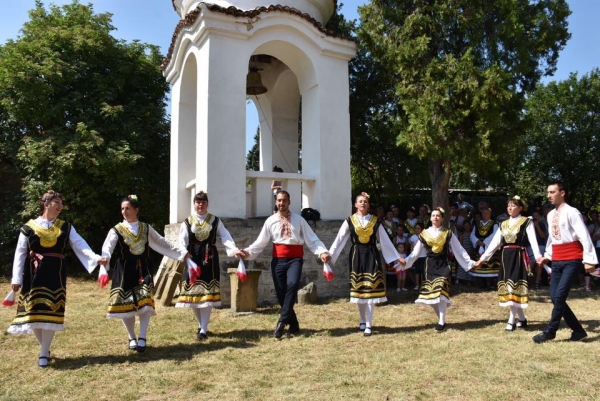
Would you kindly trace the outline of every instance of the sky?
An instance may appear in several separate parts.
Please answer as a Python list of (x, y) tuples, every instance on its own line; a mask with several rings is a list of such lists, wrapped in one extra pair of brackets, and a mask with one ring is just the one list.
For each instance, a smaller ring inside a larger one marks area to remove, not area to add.
[[(135, 40), (160, 46), (162, 53), (166, 55), (171, 42), (172, 35), (179, 18), (172, 6), (172, 0), (98, 0), (92, 1), (80, 0), (82, 4), (92, 3), (96, 13), (109, 12), (113, 14), (113, 24), (117, 30), (112, 33), (114, 37), (130, 41)], [(581, 76), (600, 66), (600, 4), (600, 0), (568, 0), (572, 13), (569, 19), (569, 27), (572, 37), (560, 55), (556, 72), (553, 77), (546, 77), (542, 82), (547, 83), (553, 80), (564, 80), (573, 72), (577, 72)], [(0, 0), (0, 43), (4, 43), (9, 39), (16, 39), (22, 26), (28, 19), (28, 10), (35, 8), (35, 0)], [(251, 148), (258, 123), (258, 119), (254, 106), (250, 105), (247, 114), (247, 149)], [(343, 3), (342, 14), (349, 20), (358, 19), (357, 7), (369, 2), (364, 0), (338, 0), (338, 3)], [(45, 6), (52, 4), (61, 5), (72, 2), (70, 0), (42, 0)]]

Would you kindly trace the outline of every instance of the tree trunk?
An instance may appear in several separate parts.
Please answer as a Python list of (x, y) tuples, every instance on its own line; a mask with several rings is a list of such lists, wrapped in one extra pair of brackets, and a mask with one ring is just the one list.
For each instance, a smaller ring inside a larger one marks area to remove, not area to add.
[(439, 159), (430, 159), (428, 162), (428, 170), (432, 187), (432, 198), (433, 200), (432, 209), (440, 206), (446, 211), (445, 220), (446, 222), (449, 217), (449, 211), (448, 192), (451, 172), (450, 171), (450, 167), (451, 165), (449, 160)]

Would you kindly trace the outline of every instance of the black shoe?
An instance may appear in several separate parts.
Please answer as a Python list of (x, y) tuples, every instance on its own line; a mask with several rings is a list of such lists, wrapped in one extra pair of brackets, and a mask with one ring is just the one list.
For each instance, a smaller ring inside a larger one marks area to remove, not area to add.
[(278, 322), (275, 330), (273, 336), (278, 339), (282, 337), (284, 333), (285, 328), (285, 324), (282, 322)]
[(201, 332), (201, 330), (199, 327), (197, 334), (197, 340), (200, 341), (206, 340), (208, 338), (206, 333)]
[(557, 336), (553, 333), (550, 333), (545, 331), (536, 335), (532, 338), (535, 343), (542, 343), (555, 338)]
[(516, 324), (516, 327), (519, 329), (523, 329), (527, 327), (528, 323), (527, 319), (523, 320), (518, 320)]
[(40, 356), (38, 360), (38, 367), (43, 368), (47, 368), (48, 366), (49, 361), (49, 357)]
[(366, 328), (366, 323), (360, 323), (359, 326), (358, 330), (364, 332)]
[(288, 330), (288, 334), (293, 335), (299, 333), (300, 331), (299, 323), (294, 323), (296, 324), (290, 324)]
[(507, 323), (507, 325), (505, 331), (509, 331), (510, 332), (515, 330), (515, 324), (513, 323)]
[(571, 334), (571, 336), (569, 339), (569, 341), (580, 341), (586, 338), (587, 337), (587, 333), (585, 331), (581, 332), (577, 332), (573, 331)]
[(128, 348), (131, 350), (136, 350), (137, 348), (137, 340), (135, 339), (129, 339), (128, 342)]
[[(138, 340), (138, 344), (136, 348), (136, 350), (138, 353), (142, 353), (145, 352), (146, 348), (146, 339), (144, 338), (139, 338)], [(142, 341), (144, 342), (144, 345), (139, 345), (139, 342)]]
[(438, 332), (443, 332), (445, 330), (446, 326), (445, 322), (443, 325), (439, 324), (438, 323), (435, 327), (435, 331)]

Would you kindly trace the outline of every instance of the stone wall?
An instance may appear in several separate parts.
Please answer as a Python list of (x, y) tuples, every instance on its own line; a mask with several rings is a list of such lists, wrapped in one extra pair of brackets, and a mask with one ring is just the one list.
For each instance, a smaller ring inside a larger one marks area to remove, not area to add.
[[(323, 268), (318, 257), (312, 254), (305, 245), (304, 249), (305, 255), (300, 288), (311, 282), (315, 283), (319, 297), (349, 297), (349, 277), (348, 258), (350, 242), (349, 240), (333, 269), (335, 278), (329, 283), (322, 274)], [(259, 294), (258, 305), (277, 304), (270, 268), (271, 256), (271, 246), (268, 246), (256, 260), (246, 262), (246, 269), (257, 269), (262, 271), (259, 281)], [(244, 248), (250, 245), (257, 237), (266, 219), (246, 219), (224, 218), (223, 222), (239, 248)], [(227, 272), (227, 268), (237, 268), (237, 260), (227, 256), (221, 243), (217, 240), (221, 269), (221, 294), (223, 304), (229, 307), (231, 286)], [(321, 241), (329, 248), (334, 240), (343, 221), (319, 221), (311, 225)], [(176, 243), (179, 231), (180, 223), (165, 226), (165, 238), (172, 243)]]

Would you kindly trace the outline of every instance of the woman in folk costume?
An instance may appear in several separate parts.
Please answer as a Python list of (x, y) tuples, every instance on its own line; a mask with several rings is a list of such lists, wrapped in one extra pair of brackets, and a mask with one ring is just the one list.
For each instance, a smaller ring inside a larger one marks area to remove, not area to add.
[[(107, 318), (118, 318), (122, 320), (129, 336), (128, 344), (129, 349), (144, 352), (146, 348), (146, 338), (150, 317), (156, 314), (154, 300), (154, 286), (151, 274), (153, 268), (150, 253), (150, 248), (163, 255), (182, 261), (187, 257), (187, 250), (170, 244), (148, 224), (138, 221), (140, 205), (136, 195), (129, 195), (121, 201), (121, 213), (124, 220), (110, 230), (102, 247), (102, 255), (108, 258), (115, 257), (114, 270), (107, 314)], [(135, 332), (135, 316), (138, 316), (140, 324), (139, 337)]]
[(17, 314), (7, 331), (11, 334), (34, 334), (40, 346), (40, 354), (37, 366), (46, 367), (50, 356), (50, 347), (56, 331), (62, 331), (64, 327), (64, 319), (66, 295), (67, 266), (65, 260), (67, 243), (90, 274), (98, 264), (106, 264), (107, 260), (94, 253), (84, 239), (78, 234), (73, 226), (57, 218), (63, 208), (63, 201), (60, 194), (50, 190), (40, 198), (40, 215), (36, 219), (30, 220), (21, 228), (15, 253), (13, 266), (12, 289), (15, 293), (21, 290), (18, 300)]
[[(515, 327), (525, 328), (528, 324), (523, 310), (528, 307), (528, 271), (529, 261), (527, 246), (531, 245), (536, 260), (541, 256), (531, 218), (520, 216), (525, 204), (516, 196), (508, 201), (507, 212), (509, 219), (504, 221), (494, 236), (487, 249), (481, 256), (476, 266), (488, 261), (497, 249), (501, 248), (501, 267), (498, 274), (498, 288), (499, 306), (504, 307), (509, 307), (510, 313), (506, 328), (507, 331), (514, 331)], [(518, 320), (515, 324), (515, 319), (518, 314)]]
[(465, 272), (473, 267), (475, 262), (471, 260), (468, 254), (462, 247), (451, 229), (442, 226), (444, 213), (442, 208), (438, 207), (431, 212), (431, 226), (421, 232), (419, 239), (411, 253), (406, 259), (400, 261), (406, 268), (410, 268), (420, 254), (422, 250), (426, 249), (426, 258), (424, 270), (424, 277), (420, 287), (419, 298), (414, 302), (431, 305), (439, 319), (435, 329), (438, 333), (444, 331), (446, 327), (446, 309), (451, 303), (449, 297), (451, 274), (449, 255), (450, 250)]
[(375, 304), (387, 301), (385, 290), (385, 275), (377, 246), (377, 240), (381, 245), (381, 250), (386, 263), (397, 261), (400, 257), (385, 230), (378, 221), (376, 216), (372, 216), (368, 213), (369, 207), (369, 195), (364, 192), (356, 197), (355, 204), (357, 212), (344, 221), (329, 251), (334, 264), (336, 262), (349, 237), (352, 242), (349, 259), (350, 269), (350, 303), (357, 303), (360, 316), (359, 330), (364, 332), (364, 336), (370, 336), (372, 332), (372, 319), (373, 309)]
[(199, 268), (200, 274), (198, 278), (191, 268), (185, 269), (183, 286), (175, 307), (192, 308), (199, 325), (197, 335), (197, 340), (206, 340), (208, 332), (208, 324), (213, 306), (221, 306), (220, 285), (220, 268), (218, 252), (215, 244), (218, 237), (225, 247), (228, 256), (232, 257), (238, 249), (230, 234), (218, 217), (208, 213), (209, 202), (207, 193), (201, 191), (194, 196), (194, 207), (195, 213), (188, 217), (181, 226), (179, 236), (179, 245), (191, 254), (191, 258)]

